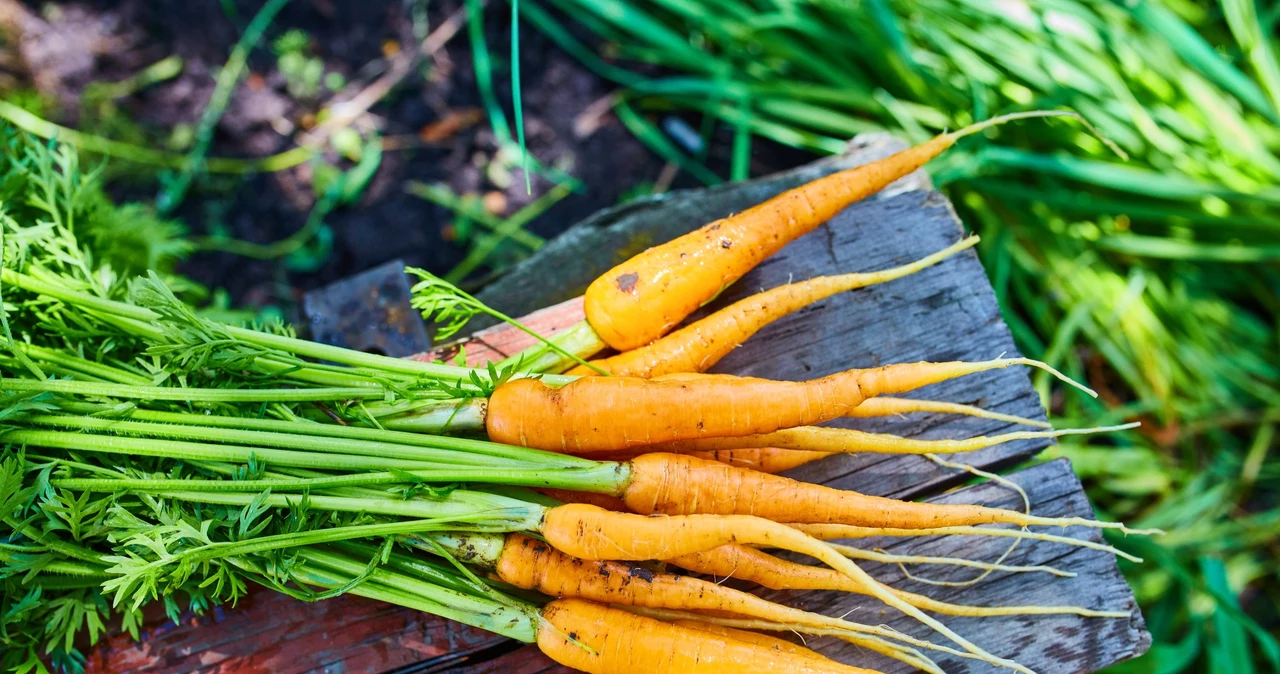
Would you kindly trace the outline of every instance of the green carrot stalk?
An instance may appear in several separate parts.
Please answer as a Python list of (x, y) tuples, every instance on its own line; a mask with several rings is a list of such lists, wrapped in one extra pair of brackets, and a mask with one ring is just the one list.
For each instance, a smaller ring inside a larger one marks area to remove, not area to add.
[(176, 490), (187, 492), (260, 492), (265, 490), (314, 493), (318, 490), (346, 487), (359, 487), (411, 483), (415, 481), (443, 484), (467, 482), (590, 491), (613, 490), (630, 475), (625, 464), (601, 462), (597, 466), (589, 468), (471, 468), (465, 467), (387, 471), (289, 478), (282, 477), (246, 480), (198, 479), (82, 478), (56, 478), (50, 481), (54, 487), (82, 491), (109, 491), (168, 492)]
[[(535, 606), (509, 599), (503, 601), (475, 596), (423, 581), (407, 575), (379, 568), (370, 573), (368, 581), (348, 590), (352, 594), (416, 609), (477, 627), (527, 643), (535, 642), (539, 619)], [(364, 570), (361, 564), (343, 556), (319, 549), (307, 548), (298, 553), (310, 564), (290, 571), (300, 581), (324, 587), (339, 587)]]
[[(389, 373), (424, 377), (451, 382), (469, 382), (475, 377), (488, 382), (490, 378), (488, 370), (467, 368), (382, 356), (234, 326), (218, 326), (230, 336), (252, 345), (282, 351), (295, 356), (343, 364), (354, 367)], [(162, 316), (149, 308), (90, 295), (51, 281), (3, 268), (0, 272), (0, 282), (54, 298), (82, 308), (100, 317), (112, 317), (131, 321), (127, 326), (150, 339), (164, 341), (163, 333), (150, 326), (161, 320)], [(559, 375), (546, 375), (543, 380), (551, 384), (564, 384), (576, 378)]]
[[(374, 458), (395, 459), (461, 466), (528, 466), (532, 460), (547, 459), (558, 465), (566, 465), (554, 453), (531, 450), (482, 441), (464, 441), (456, 443), (441, 443), (461, 445), (467, 449), (406, 445), (383, 441), (328, 437), (279, 432), (218, 428), (206, 426), (146, 422), (62, 414), (44, 414), (27, 416), (26, 422), (33, 425), (104, 432), (122, 435), (234, 444), (332, 454), (353, 455)], [(420, 436), (426, 438), (439, 436)]]
[[(488, 441), (427, 434), (423, 432), (409, 432), (297, 420), (293, 421), (208, 414), (170, 412), (136, 409), (127, 412), (128, 419), (168, 424), (287, 433), (293, 435), (316, 436), (336, 439), (359, 440), (400, 445), (454, 450), (492, 456), (507, 456), (569, 466), (581, 466), (594, 465), (592, 461), (558, 453), (514, 447)], [(68, 412), (87, 414), (106, 412), (107, 406), (84, 403), (62, 403), (61, 408)]]

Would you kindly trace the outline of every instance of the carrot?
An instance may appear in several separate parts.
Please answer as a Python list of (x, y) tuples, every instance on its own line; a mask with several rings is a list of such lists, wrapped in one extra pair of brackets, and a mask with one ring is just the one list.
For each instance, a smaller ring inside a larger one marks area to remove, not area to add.
[[(712, 550), (665, 560), (672, 564), (690, 571), (720, 578), (733, 578), (778, 590), (832, 590), (866, 594), (865, 589), (857, 583), (826, 568), (801, 564), (781, 559), (760, 550), (740, 545), (726, 545)], [(1088, 617), (1129, 618), (1129, 612), (1100, 611), (1072, 606), (1008, 606), (984, 607), (961, 605), (938, 601), (923, 595), (890, 588), (895, 595), (919, 608), (947, 615), (981, 617), (1019, 615), (1038, 615), (1071, 614)]]
[(508, 535), (497, 558), (490, 566), (499, 579), (522, 589), (534, 590), (553, 597), (569, 597), (619, 605), (735, 614), (796, 625), (802, 632), (805, 627), (822, 627), (845, 632), (848, 640), (890, 657), (901, 658), (901, 647), (865, 639), (863, 634), (898, 640), (902, 635), (885, 630), (785, 607), (744, 592), (691, 577), (659, 572), (621, 562), (579, 559), (565, 554), (542, 542), (521, 535)]
[(830, 660), (779, 651), (769, 646), (679, 626), (579, 599), (559, 599), (543, 607), (540, 613), (543, 620), (537, 632), (537, 643), (542, 652), (560, 664), (593, 674), (761, 674), (784, 672), (799, 674), (875, 674), (873, 670), (844, 665)]
[(557, 549), (572, 556), (588, 560), (638, 561), (670, 558), (710, 549), (732, 543), (780, 548), (810, 556), (865, 585), (870, 595), (924, 624), (976, 656), (992, 663), (1029, 673), (1026, 668), (1011, 661), (995, 657), (895, 595), (870, 577), (866, 572), (826, 544), (812, 538), (795, 529), (763, 518), (741, 515), (649, 516), (615, 513), (585, 504), (568, 504), (545, 510), (538, 528), (545, 540)]
[(764, 646), (778, 652), (828, 659), (821, 654), (805, 647), (785, 640), (756, 632), (732, 628), (696, 620), (685, 619), (671, 621), (674, 625), (721, 635), (738, 640)]
[[(1143, 559), (1108, 545), (1091, 541), (1019, 529), (1009, 529), (968, 526), (953, 526), (919, 529), (880, 527), (867, 527), (852, 525), (823, 523), (794, 523), (793, 527), (823, 541), (877, 537), (906, 537), (956, 535), (966, 535), (1014, 538), (1036, 540), (1092, 549), (1113, 554), (1135, 563), (1142, 563)], [(1155, 529), (1135, 530), (1124, 528), (1123, 533), (1149, 535), (1163, 534), (1163, 530)], [(848, 556), (853, 556), (853, 549), (841, 549), (846, 546), (830, 545)]]
[(974, 406), (947, 402), (911, 399), (882, 396), (866, 400), (845, 416), (863, 418), (899, 415), (920, 412), (971, 416), (1042, 428), (1052, 428), (1048, 422), (1035, 420), (1024, 417), (993, 412)]
[(592, 505), (607, 510), (617, 512), (630, 512), (625, 503), (619, 498), (613, 495), (563, 489), (549, 488), (537, 488), (536, 491), (563, 503), (575, 503)]
[(664, 244), (649, 249), (600, 276), (587, 289), (584, 300), (586, 318), (605, 343), (621, 353), (643, 346), (664, 335), (723, 289), (791, 241), (812, 230), (848, 206), (881, 190), (892, 182), (916, 170), (966, 136), (1013, 119), (1049, 116), (1080, 116), (1060, 111), (1014, 113), (990, 119), (953, 132), (945, 133), (919, 145), (874, 162), (835, 173), (786, 192), (745, 211), (714, 222)]
[(692, 451), (687, 454), (693, 457), (741, 468), (746, 468), (763, 473), (772, 474), (789, 470), (831, 456), (829, 452), (801, 450), (773, 447), (757, 447), (702, 451)]
[(887, 434), (870, 433), (853, 429), (805, 426), (780, 430), (769, 433), (741, 437), (707, 438), (653, 446), (652, 451), (665, 451), (700, 456), (708, 452), (741, 451), (751, 448), (774, 448), (809, 451), (815, 453), (953, 454), (972, 451), (1017, 440), (1036, 439), (1126, 430), (1138, 424), (1134, 423), (1119, 426), (1043, 431), (1019, 431), (990, 436), (979, 436), (957, 440), (945, 439), (929, 440), (913, 439)]
[(689, 456), (657, 453), (638, 456), (629, 463), (630, 474), (621, 498), (633, 512), (647, 514), (686, 515), (700, 514), (752, 515), (776, 522), (833, 524), (910, 529), (997, 523), (1055, 526), (1079, 525), (1128, 531), (1122, 524), (1077, 518), (1051, 518), (1034, 516), (1011, 510), (964, 504), (917, 503), (866, 495), (738, 468)]
[(709, 461), (714, 461), (741, 468), (745, 468), (766, 473), (778, 473), (832, 455), (826, 452), (767, 447), (752, 447), (708, 450), (694, 449), (685, 449), (687, 443), (669, 443), (661, 446), (644, 447), (621, 451), (591, 454), (593, 459), (601, 461), (612, 461), (627, 462), (639, 456), (650, 453), (675, 453), (684, 454)]
[(489, 399), (485, 422), (490, 439), (498, 442), (571, 453), (614, 451), (666, 442), (716, 437), (740, 437), (818, 423), (843, 416), (866, 399), (884, 393), (897, 393), (968, 374), (1023, 364), (1057, 372), (1045, 364), (1025, 358), (1007, 358), (980, 362), (906, 363), (871, 369), (854, 369), (805, 382), (788, 382), (739, 377), (702, 375), (692, 379), (652, 380), (634, 377), (582, 377), (558, 389), (528, 378), (510, 380), (498, 386)]
[[(676, 372), (704, 372), (765, 326), (813, 303), (839, 293), (903, 277), (937, 263), (978, 243), (979, 237), (971, 236), (937, 253), (908, 264), (878, 272), (822, 276), (772, 289), (741, 300), (658, 340), (611, 357), (590, 361), (596, 368), (615, 375), (653, 377)], [(567, 374), (589, 376), (597, 373), (591, 367), (577, 366)]]
[[(669, 621), (673, 624), (697, 630), (723, 635), (727, 637), (758, 644), (782, 652), (787, 652), (826, 659), (823, 655), (807, 648), (784, 640), (754, 631), (725, 626), (723, 619), (702, 617), (702, 619), (676, 618)], [(936, 664), (911, 649), (907, 654), (912, 653), (916, 655), (901, 659), (927, 672), (938, 674), (942, 672)], [(760, 625), (760, 621), (753, 621), (753, 625)], [(662, 612), (674, 615), (673, 612)], [(707, 622), (714, 619), (718, 622)], [(645, 611), (639, 611), (643, 615)]]

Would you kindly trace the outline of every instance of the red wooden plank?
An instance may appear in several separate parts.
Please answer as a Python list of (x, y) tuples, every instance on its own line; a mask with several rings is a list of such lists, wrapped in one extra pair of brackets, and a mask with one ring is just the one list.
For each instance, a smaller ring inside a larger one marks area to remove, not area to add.
[(178, 625), (167, 621), (149, 625), (137, 643), (127, 634), (114, 634), (90, 652), (86, 673), (174, 674), (198, 671), (202, 674), (296, 674), (328, 672), (347, 674), (376, 674), (437, 658), (452, 659), (506, 643), (504, 639), (491, 633), (415, 611), (352, 596), (345, 596), (314, 603), (305, 603), (271, 591), (255, 589), (234, 608), (219, 608), (204, 616), (187, 615)]
[[(538, 341), (523, 331), (503, 323), (476, 333), (461, 344), (448, 345), (410, 357), (414, 360), (425, 361), (443, 360), (451, 362), (459, 351), (459, 346), (465, 347), (467, 365), (474, 366), (490, 361), (498, 361), (534, 345)], [(543, 336), (552, 337), (584, 320), (583, 298), (579, 296), (537, 311), (519, 319), (521, 323)]]

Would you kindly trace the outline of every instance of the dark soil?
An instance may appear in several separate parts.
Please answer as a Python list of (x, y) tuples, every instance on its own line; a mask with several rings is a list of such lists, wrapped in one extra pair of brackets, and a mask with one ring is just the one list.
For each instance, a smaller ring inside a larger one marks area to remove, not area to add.
[[(508, 215), (549, 188), (550, 182), (534, 178), (534, 195), (526, 195), (521, 174), (501, 188), (486, 177), (485, 165), (497, 147), (484, 119), (433, 146), (386, 152), (379, 170), (358, 204), (337, 210), (324, 220), (333, 232), (333, 250), (318, 270), (287, 273), (280, 261), (262, 261), (221, 253), (197, 253), (181, 269), (202, 284), (227, 289), (236, 305), (293, 307), (301, 293), (396, 258), (441, 274), (459, 261), (466, 250), (450, 239), (453, 212), (404, 192), (405, 181), (446, 182), (458, 193), (503, 191)], [(162, 138), (179, 125), (195, 125), (209, 98), (215, 75), (260, 2), (236, 1), (234, 19), (215, 1), (129, 0), (112, 2), (28, 4), (28, 10), (64, 39), (44, 64), (45, 84), (62, 102), (62, 122), (76, 124), (76, 98), (90, 80), (117, 81), (169, 55), (179, 55), (186, 63), (180, 76), (119, 101), (122, 112), (154, 138)], [(311, 37), (315, 55), (353, 84), (371, 81), (385, 64), (384, 43), (391, 41), (413, 48), (411, 1), (294, 0), (276, 19), (250, 58), (250, 76), (239, 85), (217, 129), (210, 156), (261, 156), (289, 149), (301, 120), (319, 108), (322, 100), (298, 101), (289, 96), (269, 44), (288, 29), (302, 29)], [(584, 138), (573, 131), (576, 118), (616, 87), (590, 73), (528, 25), (522, 25), (520, 62), (528, 149), (545, 163), (562, 166), (585, 183), (585, 190), (563, 200), (529, 226), (532, 232), (549, 238), (598, 209), (616, 204), (628, 189), (657, 180), (665, 165), (607, 112), (596, 129)], [(283, 239), (301, 227), (314, 201), (308, 165), (291, 170), (236, 179), (201, 179), (176, 212), (195, 234), (218, 232), (262, 244)], [(481, 107), (465, 26), (429, 64), (426, 77), (414, 72), (372, 109), (384, 136), (410, 137), (453, 112)], [(491, 2), (485, 16), (486, 35), (495, 66), (495, 85), (505, 110), (512, 110), (509, 83), (510, 10), (508, 3)], [(153, 200), (157, 185), (153, 177), (112, 186), (120, 198)], [(429, 2), (429, 25), (434, 29), (461, 4), (455, 0)], [(801, 155), (773, 150), (774, 165), (753, 165), (753, 174), (801, 162)], [(722, 167), (727, 161), (715, 154), (728, 143), (713, 143), (712, 165)], [(674, 186), (692, 186), (692, 179), (678, 174)]]

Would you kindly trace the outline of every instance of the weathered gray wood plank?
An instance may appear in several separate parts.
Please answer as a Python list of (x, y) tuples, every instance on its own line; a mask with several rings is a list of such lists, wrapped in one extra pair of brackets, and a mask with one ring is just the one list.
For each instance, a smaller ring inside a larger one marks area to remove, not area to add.
[[(935, 586), (908, 579), (896, 566), (862, 563), (873, 576), (895, 587), (952, 603), (978, 605), (1076, 605), (1088, 608), (1132, 612), (1129, 619), (1086, 618), (1077, 616), (1016, 616), (973, 618), (938, 616), (947, 626), (997, 655), (1010, 658), (1042, 674), (1058, 672), (1090, 672), (1145, 652), (1151, 642), (1132, 594), (1110, 553), (1037, 541), (1022, 541), (1005, 562), (1020, 565), (1050, 565), (1079, 574), (1074, 579), (1038, 574), (994, 573), (976, 585), (960, 588)], [(1094, 517), (1094, 513), (1067, 459), (1060, 459), (1010, 474), (1008, 478), (1028, 491), (1034, 514), (1056, 517)], [(863, 596), (825, 592), (768, 592), (763, 597), (831, 615), (848, 614), (848, 619), (870, 624), (886, 624), (893, 628), (938, 643), (946, 643), (918, 622)], [(881, 548), (896, 554), (947, 556), (993, 561), (1009, 546), (1011, 538), (949, 536), (945, 537), (869, 539), (849, 542), (863, 549)], [(975, 503), (1021, 509), (1021, 499), (1009, 489), (986, 482), (929, 499), (940, 503)], [(824, 639), (809, 642), (827, 655), (852, 663), (865, 663), (888, 674), (907, 674), (912, 668), (836, 640)], [(975, 661), (937, 655), (934, 659), (950, 674), (973, 674), (1006, 671)], [(911, 573), (935, 580), (963, 581), (973, 578), (978, 572), (958, 567), (915, 567)], [(1103, 540), (1097, 529), (1071, 527), (1064, 532), (1074, 537), (1094, 541)], [(1048, 533), (1064, 534), (1060, 528)]]

